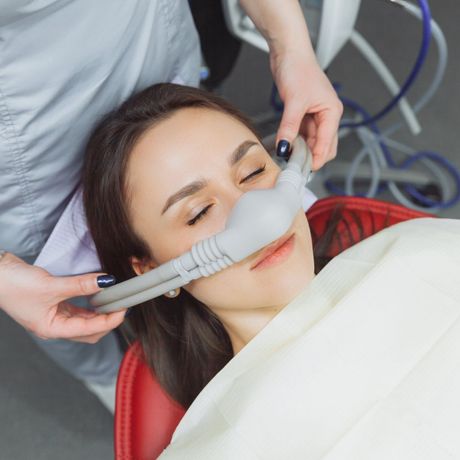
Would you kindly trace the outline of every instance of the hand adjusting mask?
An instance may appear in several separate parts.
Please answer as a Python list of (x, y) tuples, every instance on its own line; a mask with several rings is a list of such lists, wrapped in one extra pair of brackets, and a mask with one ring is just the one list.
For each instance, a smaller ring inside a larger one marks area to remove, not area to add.
[(103, 313), (115, 311), (136, 305), (164, 294), (203, 276), (207, 277), (240, 261), (278, 239), (288, 230), (301, 206), (302, 191), (311, 172), (312, 159), (311, 154), (303, 139), (298, 135), (293, 144), (293, 150), (285, 168), (279, 175), (274, 188), (252, 190), (245, 193), (238, 199), (228, 218), (225, 229), (219, 233), (194, 244), (190, 251), (144, 274), (125, 281), (98, 293), (91, 297), (90, 303), (99, 312)]

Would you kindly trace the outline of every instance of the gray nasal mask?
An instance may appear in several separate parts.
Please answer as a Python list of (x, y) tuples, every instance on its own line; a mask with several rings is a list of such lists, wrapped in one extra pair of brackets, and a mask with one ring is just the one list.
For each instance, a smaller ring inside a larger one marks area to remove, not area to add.
[(183, 286), (196, 279), (210, 276), (242, 260), (283, 236), (288, 230), (301, 206), (302, 191), (311, 173), (312, 156), (303, 139), (299, 135), (293, 143), (292, 153), (284, 169), (279, 175), (274, 188), (252, 190), (245, 193), (239, 198), (229, 216), (224, 230), (208, 238), (195, 243), (189, 251), (144, 274), (125, 281), (98, 293), (91, 297), (90, 303), (100, 313), (111, 312), (134, 306)]

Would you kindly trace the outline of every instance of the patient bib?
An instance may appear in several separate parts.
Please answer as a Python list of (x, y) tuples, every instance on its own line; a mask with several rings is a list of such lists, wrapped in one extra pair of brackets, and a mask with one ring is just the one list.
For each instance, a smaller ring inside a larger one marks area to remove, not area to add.
[(345, 251), (331, 261), (300, 294), (222, 369), (197, 397), (176, 429), (171, 443), (159, 458), (170, 459), (357, 460), (425, 460), (460, 459), (460, 220), (422, 218), (404, 222), (386, 229)]

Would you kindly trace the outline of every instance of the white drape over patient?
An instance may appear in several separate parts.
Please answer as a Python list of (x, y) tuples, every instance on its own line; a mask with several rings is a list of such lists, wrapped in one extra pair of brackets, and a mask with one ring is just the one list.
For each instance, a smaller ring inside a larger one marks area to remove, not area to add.
[(217, 374), (198, 396), (175, 431), (171, 445), (162, 454), (161, 459), (232, 459), (385, 460), (460, 459), (460, 220), (422, 218), (401, 223), (378, 233), (335, 257), (294, 300), (283, 310)]

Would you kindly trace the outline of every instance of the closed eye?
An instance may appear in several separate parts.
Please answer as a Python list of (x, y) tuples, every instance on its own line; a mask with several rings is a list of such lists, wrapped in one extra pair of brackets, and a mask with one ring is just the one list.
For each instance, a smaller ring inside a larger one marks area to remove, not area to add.
[[(210, 204), (201, 210), (197, 215), (187, 222), (187, 224), (191, 226), (193, 225), (203, 217), (204, 217), (213, 204)], [(266, 165), (265, 165), (254, 171), (250, 174), (240, 181), (240, 184), (245, 182), (255, 176), (262, 173), (264, 170), (265, 172)]]
[(202, 210), (193, 218), (186, 223), (189, 225), (193, 225), (200, 219), (205, 215), (212, 205), (213, 204), (211, 204), (207, 206)]
[(240, 184), (245, 182), (254, 176), (259, 174), (265, 171), (266, 165), (262, 166), (264, 167), (261, 167), (255, 171), (250, 174), (240, 181)]

